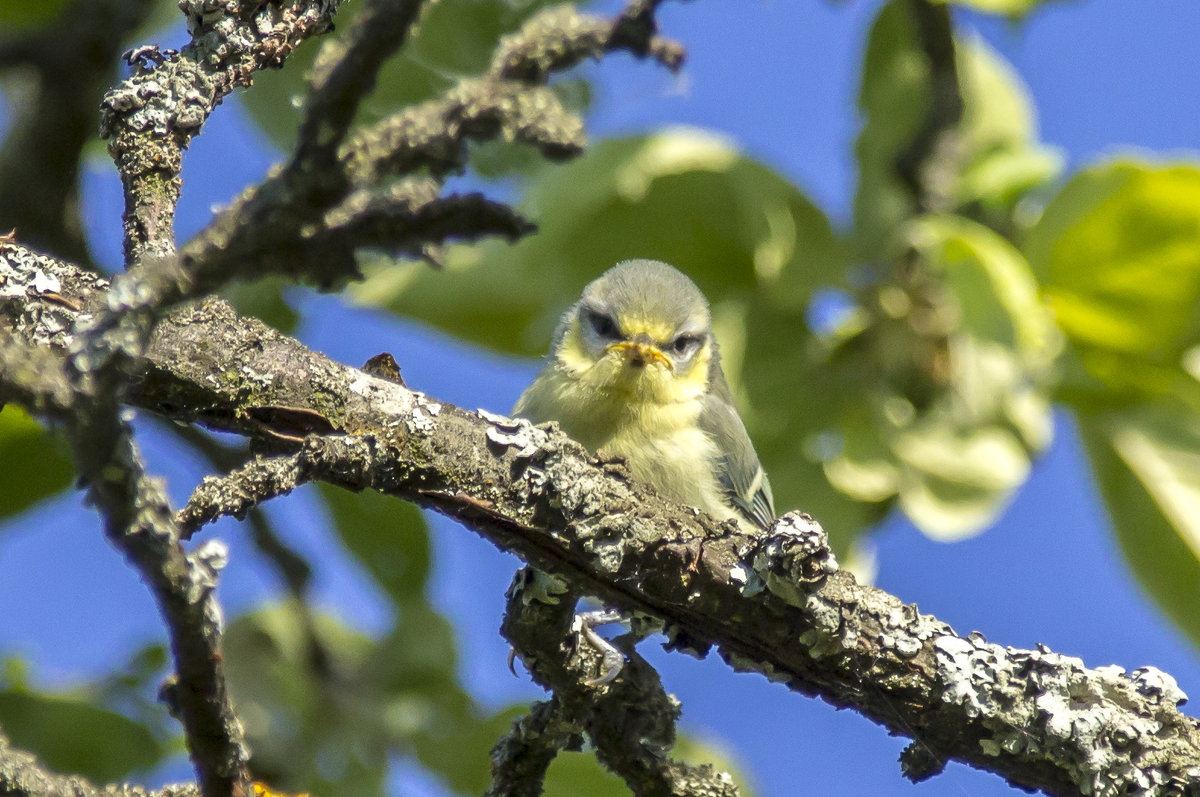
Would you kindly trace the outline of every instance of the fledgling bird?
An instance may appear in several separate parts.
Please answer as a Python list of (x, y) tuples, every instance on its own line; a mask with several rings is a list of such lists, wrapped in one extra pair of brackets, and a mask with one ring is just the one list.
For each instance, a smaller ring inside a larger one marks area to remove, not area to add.
[(513, 413), (537, 423), (557, 421), (565, 432), (593, 452), (602, 451), (623, 457), (634, 475), (665, 495), (700, 509), (720, 520), (734, 518), (747, 529), (765, 529), (775, 517), (769, 483), (737, 410), (721, 366), (707, 301), (691, 279), (668, 264), (651, 260), (631, 260), (617, 264), (587, 286), (578, 302), (566, 311), (556, 331), (549, 361), (518, 400)]

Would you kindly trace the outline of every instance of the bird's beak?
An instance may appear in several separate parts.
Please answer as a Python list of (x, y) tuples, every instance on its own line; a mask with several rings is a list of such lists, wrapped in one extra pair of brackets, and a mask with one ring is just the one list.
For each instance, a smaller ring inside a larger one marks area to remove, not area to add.
[(658, 362), (667, 367), (671, 367), (671, 361), (656, 347), (647, 343), (627, 340), (609, 344), (607, 350), (620, 352), (626, 357), (630, 365), (639, 368), (651, 363)]

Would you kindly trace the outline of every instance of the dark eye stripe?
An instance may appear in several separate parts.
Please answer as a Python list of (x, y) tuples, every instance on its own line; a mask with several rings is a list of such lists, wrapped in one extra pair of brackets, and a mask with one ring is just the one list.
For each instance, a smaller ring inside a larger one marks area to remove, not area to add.
[(584, 311), (584, 316), (587, 322), (599, 337), (614, 339), (620, 337), (619, 329), (615, 321), (608, 315), (597, 311), (588, 309)]

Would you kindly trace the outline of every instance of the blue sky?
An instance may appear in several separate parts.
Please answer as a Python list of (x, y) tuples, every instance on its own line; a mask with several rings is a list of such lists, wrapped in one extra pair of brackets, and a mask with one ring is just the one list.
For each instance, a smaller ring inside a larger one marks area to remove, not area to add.
[[(1120, 559), (1068, 417), (1059, 415), (1054, 444), (996, 527), (973, 539), (952, 545), (929, 542), (899, 517), (888, 521), (876, 536), (879, 585), (949, 622), (961, 633), (978, 628), (993, 642), (1028, 647), (1040, 642), (1090, 665), (1159, 666), (1176, 676), (1185, 692), (1200, 693), (1200, 659), (1138, 590)], [(682, 78), (626, 58), (612, 58), (593, 70), (600, 88), (591, 137), (645, 131), (664, 124), (687, 124), (719, 130), (792, 179), (839, 222), (848, 218), (854, 184), (853, 143), (858, 123), (854, 106), (862, 45), (878, 0), (709, 0), (663, 6), (663, 29), (688, 44), (690, 61)], [(1200, 65), (1193, 46), (1200, 31), (1200, 4), (1192, 0), (1086, 0), (1052, 4), (1021, 25), (960, 13), (961, 26), (976, 31), (1011, 61), (1030, 87), (1046, 142), (1062, 149), (1071, 170), (1131, 147), (1174, 155), (1196, 149), (1200, 140)], [(896, 758), (905, 743), (857, 716), (787, 692), (757, 676), (734, 675), (714, 657), (704, 662), (663, 654), (652, 639), (640, 647), (661, 668), (666, 686), (684, 702), (684, 730), (721, 741), (750, 773), (758, 795), (1017, 795), (996, 777), (955, 765), (928, 783), (913, 787), (899, 777)], [(39, 683), (68, 685), (117, 665), (133, 647), (162, 635), (148, 593), (103, 541), (94, 516), (74, 494), (0, 528), (0, 656), (19, 654), (34, 662)], [(537, 364), (491, 357), (419, 328), (297, 290), (294, 297), (307, 315), (301, 338), (339, 360), (355, 364), (384, 349), (395, 353), (410, 385), (468, 408), (509, 409)], [(537, 690), (506, 672), (506, 647), (497, 634), (503, 592), (517, 561), (441, 518), (435, 520), (434, 600), (459, 623), (463, 682), (488, 706), (537, 697)], [(203, 226), (213, 205), (226, 202), (279, 157), (260, 141), (235, 101), (221, 106), (187, 156), (179, 230), (181, 239)], [(362, 628), (381, 628), (387, 619), (380, 600), (319, 526), (317, 502), (302, 492), (273, 508), (288, 540), (323, 566), (316, 595), (321, 604)], [(97, 161), (84, 182), (88, 222), (99, 257), (111, 267), (119, 261), (120, 193), (109, 164)], [(276, 579), (257, 563), (236, 524), (224, 522), (213, 532), (231, 543), (234, 556), (221, 585), (230, 613), (278, 592)], [(173, 497), (181, 502), (202, 473), (200, 463), (180, 457), (145, 423), (146, 458), (167, 476)], [(436, 782), (403, 775), (403, 793), (439, 794)]]

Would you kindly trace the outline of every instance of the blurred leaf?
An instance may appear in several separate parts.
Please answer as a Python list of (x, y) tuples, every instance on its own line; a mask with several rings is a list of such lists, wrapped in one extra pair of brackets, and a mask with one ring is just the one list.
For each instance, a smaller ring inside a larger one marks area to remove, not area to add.
[(0, 28), (10, 32), (30, 33), (33, 29), (47, 27), (57, 20), (61, 12), (68, 4), (68, 0), (39, 0), (39, 2), (13, 2), (0, 4)]
[(377, 641), (327, 616), (314, 617), (311, 639), (303, 616), (292, 603), (275, 606), (238, 619), (227, 629), (225, 657), (228, 675), (254, 754), (251, 766), (256, 777), (283, 790), (325, 794), (384, 795), (389, 758), (412, 751), (417, 741), (429, 734), (450, 733), (473, 720), (473, 702), (455, 681), (455, 644), (451, 625), (429, 607), (411, 599), (398, 608), (394, 630)]
[[(155, 643), (147, 645), (134, 651), (126, 662), (120, 665), (90, 687), (89, 692), (94, 695), (96, 702), (107, 708), (117, 711), (150, 729), (160, 740), (178, 736), (179, 726), (169, 715), (164, 704), (158, 697), (158, 691), (163, 679), (170, 671), (169, 655), (165, 645)], [(182, 738), (177, 739), (182, 751)]]
[(1054, 180), (1063, 170), (1064, 160), (1061, 154), (1048, 148), (1027, 147), (1014, 150), (999, 149), (983, 153), (964, 169), (958, 187), (957, 200), (960, 205), (977, 203), (991, 210), (1010, 208), (1020, 199), (1033, 190)]
[(927, 61), (915, 32), (909, 5), (902, 0), (893, 0), (882, 7), (870, 30), (863, 64), (858, 106), (864, 121), (855, 149), (860, 170), (854, 205), (854, 230), (858, 253), (867, 258), (879, 257), (887, 251), (894, 229), (912, 213), (912, 196), (896, 175), (896, 160), (919, 131), (930, 103)]
[(82, 699), (59, 695), (40, 694), (22, 690), (0, 691), (0, 726), (15, 745), (35, 754), (50, 769), (64, 773), (80, 774), (101, 783), (121, 780), (136, 772), (145, 772), (160, 762), (166, 754), (165, 746), (145, 727), (117, 713), (100, 708)]
[(514, 245), (491, 241), (478, 246), (450, 248), (445, 271), (433, 272), (425, 265), (378, 260), (364, 283), (349, 288), (355, 300), (423, 320), (453, 334), (502, 351), (529, 355), (544, 354), (557, 320), (589, 281), (620, 260), (642, 257), (666, 260), (686, 271), (714, 302), (754, 289), (757, 283), (773, 286), (781, 302), (804, 304), (812, 287), (840, 277), (844, 254), (824, 215), (793, 186), (771, 170), (739, 154), (729, 143), (706, 132), (676, 129), (645, 137), (601, 142), (571, 164), (547, 171), (531, 189), (524, 207), (539, 224), (540, 232)]
[[(956, 59), (963, 110), (951, 150), (938, 156), (937, 170), (925, 176), (932, 192), (951, 198), (955, 206), (974, 204), (997, 216), (994, 222), (1007, 226), (1017, 201), (1028, 192), (1054, 178), (1062, 168), (1062, 159), (1056, 152), (1036, 143), (1036, 120), (1029, 92), (1014, 69), (980, 38), (956, 38)], [(860, 179), (855, 199), (855, 242), (860, 256), (871, 259), (892, 255), (900, 226), (916, 212), (915, 197), (898, 175), (898, 162), (922, 129), (931, 101), (928, 59), (920, 44), (909, 3), (895, 0), (881, 9), (869, 37), (858, 104), (865, 120), (856, 145)]]
[(997, 342), (1020, 353), (1029, 365), (1045, 367), (1057, 354), (1061, 345), (1060, 337), (1048, 312), (1038, 295), (1038, 287), (1029, 264), (1019, 250), (1004, 238), (985, 226), (961, 217), (943, 215), (921, 217), (912, 226), (912, 241), (930, 265), (939, 271), (952, 291), (962, 313), (962, 326), (976, 337)]
[(484, 719), (460, 723), (456, 728), (445, 728), (439, 732), (422, 735), (416, 739), (415, 750), (422, 765), (440, 776), (448, 787), (459, 794), (483, 794), (490, 783), (490, 750), (502, 736), (510, 731), (513, 722), (528, 711), (528, 706), (519, 705), (506, 708)]
[(1125, 159), (1085, 170), (1070, 181), (1046, 209), (1026, 240), (1026, 252), (1062, 329), (1074, 346), (1082, 373), (1097, 384), (1073, 377), (1063, 396), (1083, 407), (1167, 393), (1183, 394), (1195, 390), (1195, 382), (1181, 367), (1186, 351), (1200, 341), (1200, 169), (1190, 165), (1157, 165)]
[(290, 333), (295, 330), (299, 317), (296, 312), (286, 300), (285, 292), (291, 283), (286, 278), (279, 276), (266, 276), (250, 281), (237, 280), (222, 287), (221, 294), (240, 314), (252, 316), (285, 333)]
[(621, 779), (600, 765), (592, 751), (576, 752), (564, 751), (558, 754), (548, 769), (543, 793), (548, 797), (624, 797), (631, 792)]
[[(503, 709), (482, 720), (463, 723), (454, 736), (433, 736), (419, 740), (417, 747), (418, 758), (422, 765), (441, 775), (449, 788), (460, 794), (480, 794), (486, 791), (490, 781), (490, 751), (500, 738), (510, 732), (513, 722), (527, 713), (529, 706), (517, 705)], [(630, 792), (622, 780), (600, 765), (592, 751), (578, 752), (563, 751), (556, 756), (547, 773), (543, 793), (549, 797), (622, 797)], [(749, 781), (738, 770), (727, 753), (718, 747), (700, 742), (685, 734), (681, 734), (671, 755), (693, 764), (710, 764), (733, 775), (744, 797), (752, 797), (752, 792), (744, 785)]]
[(319, 487), (321, 496), (332, 515), (341, 540), (398, 606), (421, 596), (424, 591), (430, 564), (428, 529), (423, 515), (414, 505), (370, 490), (357, 493), (321, 483)]
[(1119, 411), (1101, 414), (1077, 413), (1080, 431), (1118, 540), (1130, 566), (1143, 587), (1176, 624), (1196, 642), (1200, 642), (1200, 615), (1195, 611), (1200, 602), (1200, 416), (1182, 403), (1165, 399)]
[(10, 405), (0, 408), (0, 463), (23, 463), (27, 467), (12, 467), (0, 481), (0, 518), (14, 515), (70, 486), (74, 470), (70, 459), (57, 439), (46, 431), (20, 407)]
[(1029, 455), (1011, 432), (992, 426), (957, 431), (947, 423), (929, 423), (928, 427), (898, 435), (893, 445), (897, 456), (907, 466), (900, 494), (901, 506), (912, 521), (927, 535), (935, 539), (954, 540), (983, 530), (1009, 501), (1014, 490), (1025, 482), (1030, 468)]
[(688, 733), (679, 733), (675, 746), (671, 753), (673, 757), (693, 765), (712, 765), (716, 770), (728, 773), (737, 785), (741, 797), (753, 797), (755, 791), (750, 787), (752, 781), (738, 762), (732, 752), (721, 745), (718, 741), (698, 737)]
[(379, 695), (362, 688), (358, 674), (372, 644), (370, 639), (323, 615), (315, 618), (316, 649), (311, 645), (296, 607), (285, 603), (239, 618), (229, 626), (225, 639), (225, 661), (232, 690), (254, 755), (251, 764), (255, 777), (285, 790), (382, 796), (387, 754), (379, 727)]
[(869, 423), (866, 406), (879, 370), (853, 344), (810, 334), (801, 312), (779, 308), (766, 291), (756, 297), (745, 314), (748, 341), (739, 378), (749, 404), (744, 416), (753, 441), (772, 480), (778, 513), (797, 507), (819, 518), (839, 556), (848, 553), (857, 537), (886, 514), (896, 486), (886, 469), (873, 471), (871, 486), (854, 479), (853, 484), (866, 490), (841, 490), (836, 476), (827, 471), (828, 465), (851, 447), (864, 454), (862, 470), (875, 467), (879, 461), (866, 453), (877, 441), (874, 431), (861, 435)]
[[(385, 63), (374, 90), (362, 104), (357, 122), (371, 124), (405, 106), (427, 100), (453, 85), (461, 78), (475, 75), (486, 68), (495, 45), (501, 36), (512, 32), (537, 11), (552, 3), (548, 0), (529, 0), (522, 2), (507, 0), (441, 0), (428, 5), (405, 47)], [(288, 58), (285, 69), (262, 71), (256, 74), (254, 87), (244, 95), (247, 110), (275, 145), (285, 151), (291, 149), (301, 120), (304, 99), (307, 95), (307, 77), (319, 49), (330, 37), (320, 37), (313, 41), (306, 41)], [(339, 11), (335, 22), (339, 31), (346, 31), (362, 6), (358, 3), (346, 3)]]

